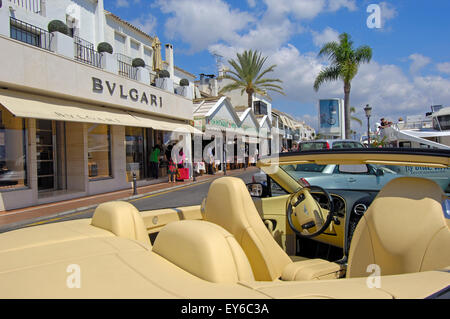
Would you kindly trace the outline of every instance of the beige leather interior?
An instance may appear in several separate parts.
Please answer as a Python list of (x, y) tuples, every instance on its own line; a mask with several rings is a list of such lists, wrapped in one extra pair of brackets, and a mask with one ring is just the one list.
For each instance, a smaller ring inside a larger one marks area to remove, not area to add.
[(442, 204), (446, 197), (442, 190), (435, 182), (428, 179), (409, 177), (403, 177), (392, 180), (384, 186), (358, 224), (351, 243), (347, 273), (347, 277), (366, 277), (371, 274), (366, 271), (369, 264), (379, 265), (382, 276), (426, 271), (444, 268), (450, 265), (450, 221), (445, 219)]
[(188, 220), (186, 221), (172, 222), (162, 229), (155, 241), (152, 251), (174, 264), (188, 272), (198, 277), (211, 282), (218, 283), (236, 283), (239, 281), (254, 281), (254, 277), (250, 265), (246, 256), (242, 249), (231, 234), (221, 227), (210, 222), (200, 221)]
[(302, 281), (315, 280), (338, 279), (340, 276), (340, 272), (341, 268), (338, 264), (321, 259), (311, 259), (298, 262), (294, 262), (286, 266), (282, 274), (281, 279), (287, 281)]
[(121, 201), (115, 201), (101, 204), (97, 207), (92, 218), (91, 225), (111, 232), (119, 237), (135, 240), (151, 246), (148, 234), (142, 218), (139, 212), (132, 204)]
[[(243, 181), (239, 178), (227, 177), (215, 180), (211, 185), (204, 206), (204, 219), (221, 226), (233, 234), (239, 244), (240, 244), (248, 258), (256, 280), (261, 281), (272, 281), (280, 278), (287, 266), (293, 263), (290, 258), (277, 243), (268, 231), (257, 210)], [(301, 270), (297, 269), (295, 276), (291, 276), (291, 278), (301, 278)], [(309, 267), (308, 274), (304, 277), (317, 277)]]

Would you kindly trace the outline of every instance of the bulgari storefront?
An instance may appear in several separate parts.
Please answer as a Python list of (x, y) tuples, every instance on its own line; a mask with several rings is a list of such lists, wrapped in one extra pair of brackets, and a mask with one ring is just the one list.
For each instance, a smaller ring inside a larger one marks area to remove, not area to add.
[[(176, 94), (88, 66), (57, 55), (0, 38), (0, 42), (5, 40), (8, 45), (1, 44), (0, 67), (3, 71), (0, 79), (0, 210), (8, 210), (130, 188), (134, 172), (138, 181), (138, 186), (154, 183), (157, 179), (165, 176), (164, 164), (167, 146), (182, 141), (185, 146), (186, 158), (190, 159), (190, 135), (195, 130), (188, 124), (192, 119), (192, 101)], [(150, 168), (150, 155), (156, 145), (160, 146), (160, 167), (156, 175)], [(25, 75), (8, 73), (8, 62), (3, 55), (10, 57), (19, 56), (15, 64), (16, 70), (28, 70)], [(22, 59), (24, 50), (30, 59)]]

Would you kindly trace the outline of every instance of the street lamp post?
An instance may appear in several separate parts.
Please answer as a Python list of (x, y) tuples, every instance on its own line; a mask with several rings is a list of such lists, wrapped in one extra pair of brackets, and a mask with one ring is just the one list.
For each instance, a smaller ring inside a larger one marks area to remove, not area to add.
[(368, 143), (368, 147), (370, 147), (370, 119), (372, 108), (371, 108), (368, 103), (364, 109), (367, 119), (367, 125)]

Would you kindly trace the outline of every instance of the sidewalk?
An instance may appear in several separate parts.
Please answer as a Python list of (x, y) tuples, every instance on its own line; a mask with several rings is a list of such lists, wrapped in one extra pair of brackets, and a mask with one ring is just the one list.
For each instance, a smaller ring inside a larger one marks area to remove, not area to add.
[[(133, 196), (133, 189), (128, 189), (69, 200), (52, 203), (12, 210), (4, 211), (0, 211), (0, 228), (6, 225), (23, 223), (28, 221), (33, 222), (56, 216), (61, 216), (76, 212), (94, 208), (98, 205), (105, 202), (117, 200), (128, 200), (143, 197), (148, 195), (176, 189), (185, 186), (210, 181), (224, 176), (223, 172), (219, 172), (214, 175), (209, 175), (197, 176), (195, 181), (189, 180), (182, 182), (178, 182), (174, 185), (166, 182), (139, 187), (137, 189), (138, 195)], [(227, 176), (232, 176), (239, 175), (246, 172), (259, 170), (255, 167), (249, 167), (246, 171), (239, 169), (227, 171)]]

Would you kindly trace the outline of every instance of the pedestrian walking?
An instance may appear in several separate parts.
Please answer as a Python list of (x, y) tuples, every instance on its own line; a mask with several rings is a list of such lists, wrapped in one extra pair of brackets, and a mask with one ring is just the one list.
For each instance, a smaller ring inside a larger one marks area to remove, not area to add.
[(158, 144), (154, 146), (150, 156), (150, 160), (151, 172), (153, 178), (158, 179), (159, 159), (160, 153), (161, 151), (159, 146)]

